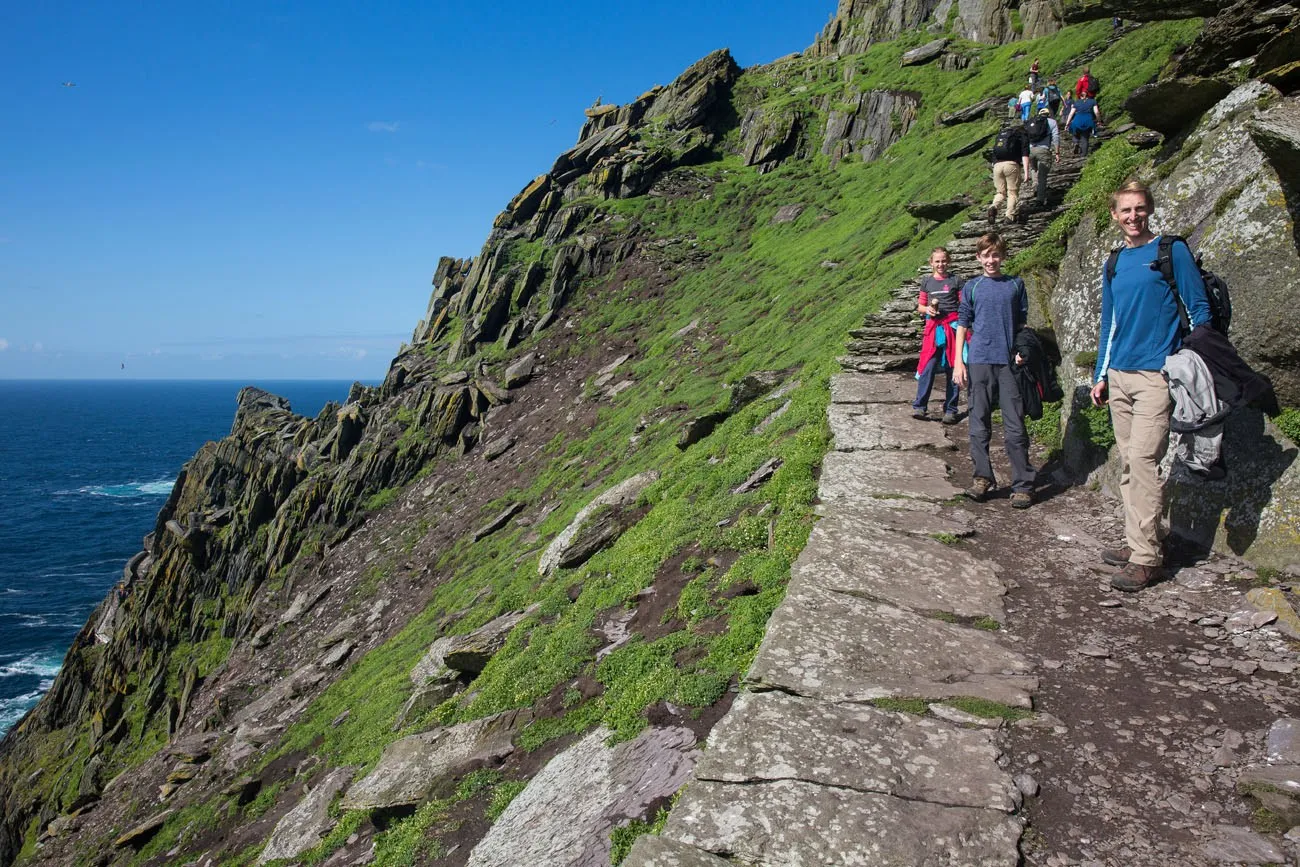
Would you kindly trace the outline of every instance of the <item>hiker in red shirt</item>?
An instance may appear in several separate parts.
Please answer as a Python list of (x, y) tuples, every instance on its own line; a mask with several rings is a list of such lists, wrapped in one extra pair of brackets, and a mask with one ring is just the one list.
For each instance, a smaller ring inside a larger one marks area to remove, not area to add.
[(1089, 67), (1084, 67), (1083, 71), (1075, 86), (1075, 93), (1078, 98), (1085, 98), (1089, 96), (1096, 98), (1096, 82), (1091, 75)]

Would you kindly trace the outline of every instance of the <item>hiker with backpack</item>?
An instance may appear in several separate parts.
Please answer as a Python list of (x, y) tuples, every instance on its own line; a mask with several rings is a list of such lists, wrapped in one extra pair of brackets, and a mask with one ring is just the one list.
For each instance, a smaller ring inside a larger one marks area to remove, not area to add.
[[(996, 485), (989, 454), (993, 405), (996, 398), (1002, 413), (1005, 449), (1012, 466), (1011, 507), (1019, 509), (1031, 507), (1035, 472), (1029, 462), (1025, 410), (1013, 366), (1023, 364), (1025, 359), (1015, 351), (1014, 338), (1027, 321), (1028, 301), (1026, 288), (1022, 279), (1001, 274), (1001, 266), (1006, 257), (1006, 242), (1000, 235), (991, 232), (978, 239), (976, 257), (982, 272), (962, 287), (956, 335), (954, 376), (959, 386), (968, 386), (970, 451), (974, 468), (972, 484), (964, 493), (974, 501), (983, 501)], [(968, 348), (969, 358), (963, 359), (963, 348)]]
[(956, 339), (955, 332), (962, 281), (948, 272), (950, 257), (945, 247), (935, 247), (930, 257), (931, 274), (922, 279), (918, 302), (918, 311), (926, 316), (917, 372), (918, 388), (916, 398), (912, 403), (913, 417), (922, 420), (929, 418), (927, 405), (936, 375), (942, 369), (946, 379), (942, 423), (948, 425), (957, 423), (959, 389), (954, 376)]
[(1005, 126), (999, 131), (992, 149), (993, 175), (995, 194), (993, 201), (987, 210), (987, 217), (990, 228), (996, 225), (998, 208), (1006, 201), (1006, 219), (1010, 222), (1015, 222), (1018, 216), (1019, 192), (1021, 181), (1028, 182), (1030, 169), (1028, 140), (1021, 125), (1013, 123)]
[(1182, 341), (1184, 316), (1189, 329), (1211, 321), (1211, 311), (1202, 274), (1185, 242), (1168, 244), (1150, 230), (1149, 220), (1156, 203), (1148, 186), (1131, 180), (1111, 195), (1110, 216), (1120, 229), (1124, 241), (1103, 266), (1101, 317), (1097, 360), (1090, 397), (1094, 406), (1109, 405), (1121, 467), (1120, 490), (1125, 512), (1125, 545), (1101, 552), (1103, 561), (1120, 569), (1110, 577), (1113, 588), (1129, 592), (1140, 590), (1165, 577), (1159, 531), (1164, 502), (1159, 467), (1169, 445), (1171, 402), (1169, 387), (1161, 373), (1167, 357), (1177, 352)]
[(1085, 66), (1080, 77), (1077, 81), (1074, 90), (1077, 98), (1081, 99), (1086, 97), (1090, 97), (1094, 99), (1098, 98), (1100, 85), (1097, 80), (1090, 72), (1090, 67)]
[(1066, 126), (1074, 138), (1075, 146), (1074, 153), (1086, 158), (1089, 154), (1091, 137), (1101, 121), (1100, 111), (1095, 99), (1090, 96), (1080, 96), (1073, 103), (1066, 120)]
[(1043, 95), (1053, 118), (1061, 118), (1060, 114), (1063, 101), (1062, 93), (1058, 85), (1056, 77), (1049, 77), (1047, 86), (1044, 88)]
[(1036, 57), (1032, 62), (1029, 72), (1029, 86), (1032, 91), (1037, 91), (1040, 80), (1040, 59)]
[(1060, 144), (1059, 129), (1048, 108), (1042, 108), (1024, 127), (1029, 144), (1030, 162), (1035, 174), (1035, 200), (1039, 208), (1045, 207), (1047, 192), (1047, 180), (1052, 167), (1060, 158)]

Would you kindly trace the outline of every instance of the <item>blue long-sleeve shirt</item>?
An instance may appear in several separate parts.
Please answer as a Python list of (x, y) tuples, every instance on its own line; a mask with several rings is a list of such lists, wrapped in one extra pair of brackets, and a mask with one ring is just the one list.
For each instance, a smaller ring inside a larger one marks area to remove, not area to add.
[(1003, 275), (995, 278), (981, 275), (971, 279), (963, 286), (958, 313), (958, 326), (968, 329), (968, 364), (1012, 364), (1015, 333), (1027, 322), (1028, 305), (1027, 292), (1021, 278)]
[[(1102, 306), (1097, 364), (1094, 373), (1094, 382), (1104, 379), (1108, 369), (1128, 371), (1159, 371), (1164, 364), (1165, 358), (1178, 350), (1181, 340), (1178, 308), (1172, 289), (1155, 266), (1159, 237), (1141, 246), (1122, 249), (1117, 259), (1114, 281), (1103, 272)], [(1192, 327), (1210, 321), (1210, 309), (1200, 272), (1186, 244), (1174, 243), (1171, 250), (1173, 272)]]

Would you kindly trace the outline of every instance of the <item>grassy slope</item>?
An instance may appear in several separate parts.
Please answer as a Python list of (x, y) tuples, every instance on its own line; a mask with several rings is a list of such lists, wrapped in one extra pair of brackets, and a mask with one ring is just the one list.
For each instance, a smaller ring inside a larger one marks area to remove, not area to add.
[[(811, 525), (816, 470), (830, 442), (825, 422), (827, 384), (849, 329), (924, 262), (928, 248), (949, 238), (955, 225), (922, 224), (905, 214), (906, 201), (985, 193), (985, 166), (977, 156), (949, 162), (943, 156), (994, 126), (989, 122), (946, 128), (934, 125), (934, 116), (1018, 87), (1023, 53), (1040, 56), (1046, 69), (1056, 69), (1107, 34), (1110, 25), (1099, 21), (1035, 42), (1002, 47), (960, 45), (979, 61), (963, 72), (898, 67), (899, 55), (930, 37), (919, 33), (842, 60), (794, 60), (746, 72), (735, 94), (741, 109), (757, 103), (809, 112), (822, 96), (835, 104), (849, 98), (844, 66), (855, 68), (854, 88), (900, 88), (922, 93), (922, 110), (910, 133), (875, 164), (848, 159), (833, 171), (819, 154), (761, 176), (731, 157), (694, 169), (717, 180), (711, 197), (694, 201), (646, 197), (603, 204), (604, 210), (634, 218), (660, 238), (695, 237), (699, 249), (716, 253), (706, 267), (679, 278), (664, 301), (642, 302), (596, 285), (570, 311), (578, 321), (575, 351), (613, 329), (636, 333), (641, 351), (633, 369), (638, 384), (614, 399), (585, 438), (552, 442), (552, 466), (525, 488), (500, 499), (566, 503), (539, 527), (543, 541), (554, 536), (595, 491), (582, 489), (593, 481), (605, 485), (652, 467), (664, 475), (644, 496), (651, 509), (616, 545), (579, 568), (540, 580), (533, 555), (516, 564), (525, 530), (514, 528), (445, 552), (437, 571), (453, 576), (398, 636), (351, 667), (288, 732), (275, 754), (310, 749), (335, 764), (373, 765), (388, 742), (417, 730), (532, 704), (585, 673), (603, 684), (604, 694), (585, 700), (573, 693), (566, 716), (539, 721), (520, 740), (529, 749), (558, 736), (605, 724), (622, 740), (645, 726), (644, 709), (663, 700), (694, 708), (711, 704), (747, 666)], [(389, 725), (411, 690), (407, 674), (453, 612), (460, 616), (451, 632), (468, 632), (497, 615), (536, 602), (542, 607), (514, 632), (469, 692), (394, 734)], [(775, 405), (753, 404), (685, 453), (675, 449), (676, 425), (651, 425), (630, 448), (640, 420), (670, 402), (707, 412), (719, 402), (720, 386), (754, 369), (791, 369), (801, 382), (789, 411), (760, 435), (750, 431)], [(592, 627), (602, 613), (628, 605), (674, 557), (692, 553), (684, 568), (695, 573), (676, 606), (684, 627), (654, 641), (635, 640), (595, 663)], [(437, 854), (436, 832), (455, 801), (489, 789), (501, 803), (520, 788), (517, 782), (477, 777), (378, 835), (378, 864), (408, 864)], [(1173, 45), (1197, 26), (1185, 23), (1142, 27), (1092, 65), (1104, 84), (1103, 108), (1113, 112), (1124, 93), (1160, 69)], [(141, 864), (215, 821), (228, 804), (218, 799), (181, 811), (137, 859)], [(771, 482), (750, 495), (732, 496), (728, 491), (774, 455), (786, 460)], [(673, 333), (697, 318), (718, 342), (698, 344), (689, 364)], [(365, 817), (351, 813), (306, 863), (322, 861)], [(795, 223), (772, 225), (776, 208), (796, 201), (808, 206)], [(880, 252), (902, 238), (912, 246), (885, 259)], [(256, 848), (229, 858), (227, 864), (252, 863)], [(269, 806), (274, 790), (261, 797), (244, 819)], [(727, 599), (727, 588), (748, 583), (753, 592)], [(1051, 259), (1046, 247), (1034, 254), (1034, 265)], [(330, 724), (345, 710), (352, 712), (340, 726)]]

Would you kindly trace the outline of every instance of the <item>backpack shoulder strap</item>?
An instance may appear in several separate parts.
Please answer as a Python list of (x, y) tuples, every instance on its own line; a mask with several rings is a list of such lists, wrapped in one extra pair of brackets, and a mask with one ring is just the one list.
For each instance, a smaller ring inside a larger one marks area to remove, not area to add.
[(1172, 259), (1172, 250), (1175, 243), (1180, 242), (1190, 250), (1185, 238), (1177, 235), (1161, 235), (1158, 242), (1156, 263), (1163, 278), (1170, 287), (1176, 303), (1181, 326), (1184, 333), (1190, 333), (1191, 329), (1190, 317), (1177, 286)]
[(1109, 254), (1104, 267), (1104, 274), (1107, 281), (1113, 283), (1116, 275), (1118, 259), (1123, 247), (1115, 247)]

